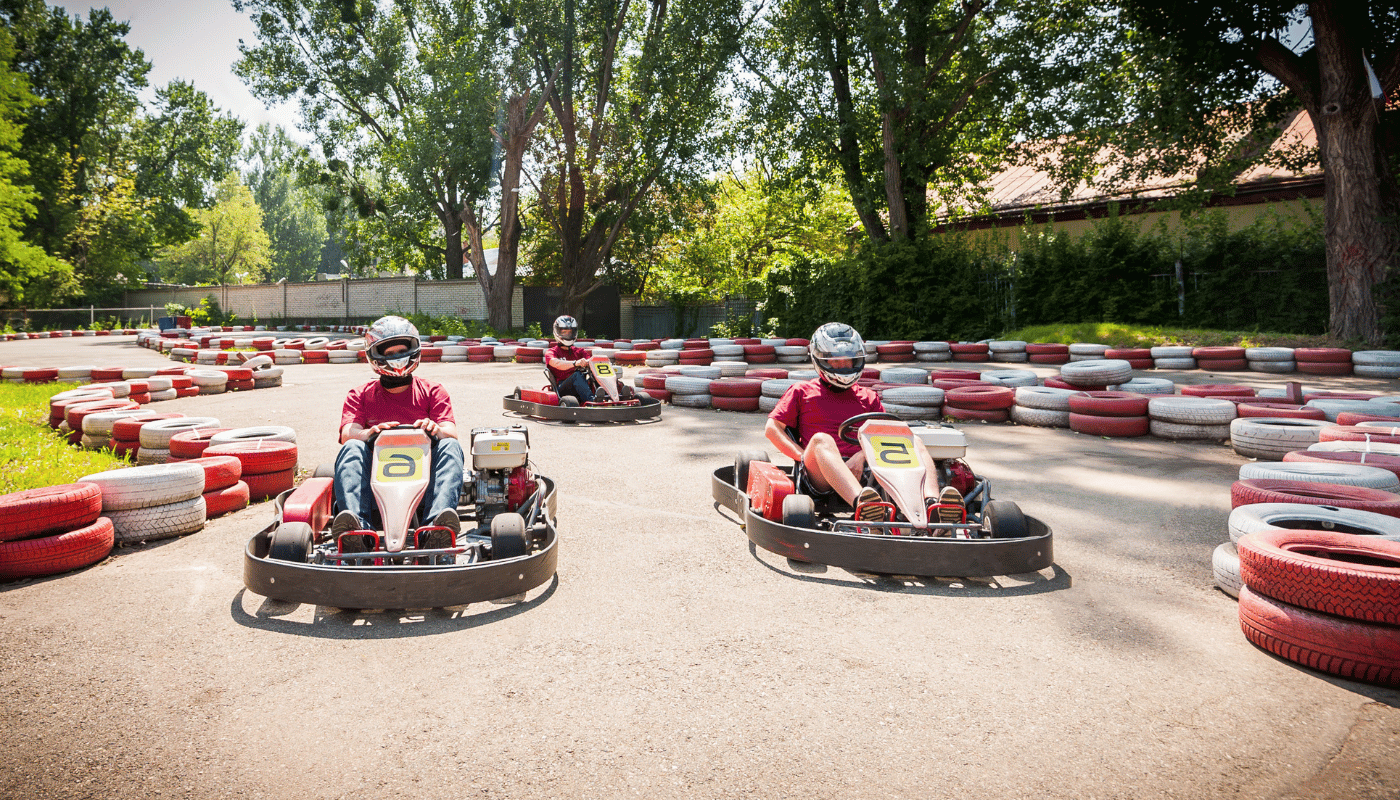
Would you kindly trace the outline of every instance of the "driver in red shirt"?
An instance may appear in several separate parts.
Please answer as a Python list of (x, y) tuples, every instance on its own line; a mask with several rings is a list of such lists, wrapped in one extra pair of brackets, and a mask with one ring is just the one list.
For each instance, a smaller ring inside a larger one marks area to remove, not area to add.
[(553, 378), (560, 396), (574, 396), (582, 404), (593, 401), (593, 391), (581, 370), (588, 364), (589, 351), (575, 346), (578, 330), (578, 323), (572, 316), (564, 315), (554, 320), (553, 331), (555, 342), (545, 353), (545, 363)]
[[(844, 421), (860, 414), (885, 411), (877, 392), (857, 384), (865, 365), (865, 348), (860, 335), (849, 325), (833, 322), (822, 325), (813, 335), (808, 348), (819, 378), (791, 386), (770, 414), (764, 434), (781, 453), (804, 465), (806, 479), (812, 494), (827, 495), (834, 491), (855, 509), (857, 518), (868, 522), (888, 522), (888, 509), (881, 504), (877, 489), (860, 484), (865, 459), (859, 445), (836, 439), (837, 430)], [(922, 442), (915, 436), (916, 450), (926, 472), (925, 496), (938, 496), (941, 503), (962, 506), (963, 498), (956, 488), (948, 486), (939, 493), (936, 467)], [(961, 512), (954, 508), (940, 508), (940, 522), (961, 522)], [(789, 428), (797, 431), (796, 442), (789, 433)]]

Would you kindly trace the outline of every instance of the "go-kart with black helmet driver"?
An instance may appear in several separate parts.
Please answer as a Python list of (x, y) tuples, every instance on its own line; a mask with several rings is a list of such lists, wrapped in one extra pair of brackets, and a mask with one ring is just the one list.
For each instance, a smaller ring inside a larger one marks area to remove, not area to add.
[(340, 432), (341, 449), (335, 463), (335, 506), (339, 511), (332, 522), (332, 533), (337, 536), (348, 531), (374, 529), (375, 504), (371, 492), (369, 471), (370, 443), (381, 431), (404, 425), (420, 428), (434, 440), (431, 461), (431, 479), (419, 507), (421, 519), (457, 532), (461, 531), (457, 510), (463, 479), (464, 454), (458, 438), (450, 397), (441, 385), (413, 375), (420, 361), (420, 337), (414, 325), (399, 316), (386, 316), (373, 323), (365, 334), (367, 361), (379, 378), (349, 391), (343, 407)]
[[(864, 342), (857, 331), (845, 323), (829, 322), (819, 327), (810, 338), (809, 353), (819, 378), (790, 386), (770, 414), (765, 429), (766, 437), (780, 452), (804, 466), (803, 477), (809, 485), (798, 490), (821, 497), (834, 492), (856, 509), (857, 518), (871, 522), (886, 521), (887, 509), (876, 490), (861, 484), (865, 458), (858, 444), (836, 438), (842, 422), (862, 414), (885, 411), (878, 393), (857, 383), (862, 376), (866, 358)], [(925, 494), (945, 502), (961, 504), (961, 495), (950, 486), (940, 498), (936, 466), (922, 442), (915, 438), (915, 450), (925, 470)]]
[(570, 315), (561, 315), (554, 321), (553, 330), (554, 344), (545, 352), (545, 363), (551, 374), (560, 396), (574, 396), (582, 404), (592, 402), (594, 393), (586, 378), (580, 370), (587, 368), (589, 352), (575, 345), (578, 332), (578, 322)]

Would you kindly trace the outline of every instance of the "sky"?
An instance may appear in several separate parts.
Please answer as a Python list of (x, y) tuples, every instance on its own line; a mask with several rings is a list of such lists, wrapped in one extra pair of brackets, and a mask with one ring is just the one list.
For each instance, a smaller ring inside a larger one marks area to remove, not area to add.
[(255, 27), (247, 17), (234, 11), (230, 0), (115, 0), (103, 4), (100, 0), (66, 4), (49, 0), (50, 4), (65, 8), (70, 15), (79, 14), (85, 17), (92, 6), (109, 8), (116, 20), (130, 23), (127, 45), (143, 51), (152, 68), (148, 76), (150, 87), (142, 98), (149, 101), (154, 97), (153, 87), (164, 86), (177, 77), (186, 80), (209, 96), (215, 106), (242, 119), (249, 131), (264, 122), (282, 126), (293, 139), (306, 143), (310, 138), (296, 129), (299, 115), (294, 104), (286, 104), (269, 111), (232, 72), (232, 65), (239, 57), (238, 44), (240, 37), (250, 44), (255, 42)]

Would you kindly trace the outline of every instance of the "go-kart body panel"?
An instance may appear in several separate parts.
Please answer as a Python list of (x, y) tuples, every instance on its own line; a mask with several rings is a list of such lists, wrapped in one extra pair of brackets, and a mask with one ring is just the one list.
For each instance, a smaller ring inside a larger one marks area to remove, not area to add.
[(859, 428), (858, 440), (872, 474), (904, 518), (916, 528), (928, 528), (928, 519), (924, 496), (926, 471), (919, 457), (910, 427), (905, 423), (887, 420), (869, 420)]
[(422, 429), (392, 429), (379, 434), (375, 440), (372, 454), (370, 484), (384, 527), (382, 538), (387, 552), (399, 552), (404, 550), (415, 513), (429, 482), (429, 466), (431, 462), (431, 439)]
[(715, 470), (712, 476), (712, 499), (738, 514), (747, 537), (753, 544), (778, 555), (806, 562), (818, 563), (855, 571), (894, 575), (968, 577), (1020, 574), (1045, 569), (1053, 564), (1053, 533), (1047, 524), (1033, 517), (1026, 517), (1033, 536), (1016, 539), (974, 539), (950, 537), (881, 535), (788, 526), (765, 518), (750, 507), (746, 493), (734, 484), (734, 466), (725, 466)]

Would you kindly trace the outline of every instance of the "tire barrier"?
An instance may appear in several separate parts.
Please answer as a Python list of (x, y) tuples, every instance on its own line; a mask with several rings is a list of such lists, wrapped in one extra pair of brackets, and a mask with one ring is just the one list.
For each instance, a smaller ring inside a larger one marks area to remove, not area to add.
[(1235, 481), (1231, 489), (1232, 508), (1259, 503), (1292, 503), (1333, 506), (1341, 508), (1349, 508), (1392, 516), (1400, 516), (1400, 495), (1381, 490), (1363, 487), (1324, 483), (1313, 483), (1294, 480), (1251, 479)]
[(1274, 417), (1238, 417), (1229, 424), (1231, 446), (1241, 456), (1269, 461), (1280, 461), (1290, 452), (1303, 449), (1317, 442), (1322, 429), (1328, 425), (1325, 421), (1317, 420)]
[(1400, 488), (1400, 481), (1388, 470), (1357, 464), (1306, 462), (1293, 462), (1279, 463), (1260, 462), (1244, 464), (1240, 467), (1238, 477), (1242, 480), (1282, 480), (1366, 487), (1395, 493)]
[(115, 543), (121, 544), (169, 538), (201, 530), (205, 521), (205, 509), (202, 496), (204, 489), (204, 470), (198, 466), (178, 463), (134, 467), (85, 476), (79, 481), (97, 485), (102, 491), (103, 515), (111, 519)]

